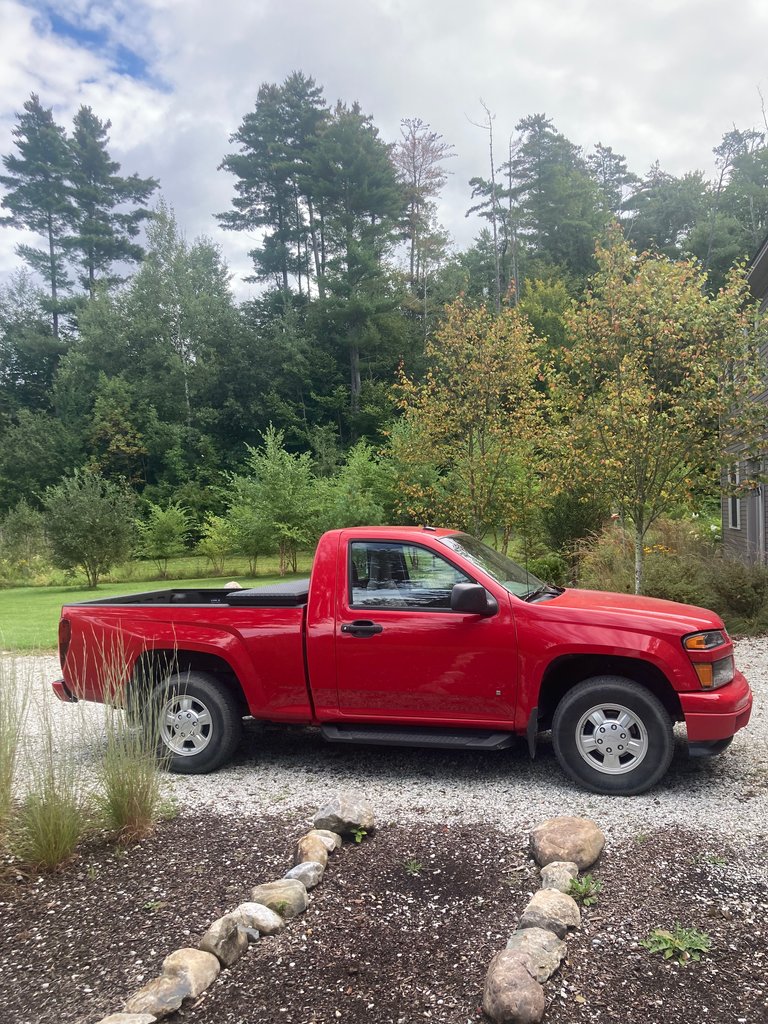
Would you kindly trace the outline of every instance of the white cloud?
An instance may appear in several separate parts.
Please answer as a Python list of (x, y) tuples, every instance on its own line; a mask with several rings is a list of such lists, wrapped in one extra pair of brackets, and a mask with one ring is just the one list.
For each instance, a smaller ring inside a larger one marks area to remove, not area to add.
[[(500, 153), (520, 116), (544, 111), (568, 137), (588, 149), (599, 140), (626, 155), (633, 170), (642, 174), (656, 158), (670, 172), (712, 168), (711, 149), (734, 123), (743, 127), (762, 125), (758, 87), (768, 81), (764, 42), (768, 8), (758, 0), (727, 5), (718, 0), (647, 0), (642, 6), (623, 0), (508, 0), (476, 0), (471, 5), (457, 0), (296, 0), (289, 5), (273, 0), (146, 0), (142, 3), (57, 0), (56, 13), (82, 27), (108, 32), (111, 43), (97, 54), (49, 31), (44, 14), (15, 0), (0, 0), (0, 153), (9, 153), (15, 113), (33, 89), (65, 124), (81, 102), (91, 104), (98, 115), (113, 120), (111, 152), (127, 172), (157, 176), (188, 237), (205, 233), (220, 243), (239, 280), (250, 271), (247, 253), (254, 240), (220, 230), (212, 215), (227, 208), (232, 192), (232, 178), (216, 169), (228, 147), (227, 138), (253, 104), (261, 81), (278, 81), (300, 68), (324, 85), (327, 99), (359, 100), (389, 141), (397, 137), (400, 118), (419, 115), (457, 148), (440, 215), (460, 245), (470, 242), (479, 222), (463, 218), (469, 200), (468, 178), (487, 173), (487, 136), (469, 123), (481, 117), (480, 98), (494, 111)], [(148, 64), (148, 80), (134, 80), (115, 71), (117, 46), (131, 49)], [(0, 275), (15, 265), (15, 232), (0, 231)]]

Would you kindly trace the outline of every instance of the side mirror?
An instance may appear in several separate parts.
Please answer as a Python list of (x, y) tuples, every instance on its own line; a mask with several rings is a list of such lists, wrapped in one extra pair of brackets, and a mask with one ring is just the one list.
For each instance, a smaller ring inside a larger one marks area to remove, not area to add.
[(458, 583), (453, 586), (451, 593), (451, 610), (484, 616), (490, 616), (498, 612), (498, 604), (494, 597), (480, 584), (470, 583)]

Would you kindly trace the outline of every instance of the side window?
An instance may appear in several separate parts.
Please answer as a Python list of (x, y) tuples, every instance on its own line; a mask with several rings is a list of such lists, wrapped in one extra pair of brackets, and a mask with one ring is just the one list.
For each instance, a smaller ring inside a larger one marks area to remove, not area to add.
[(353, 542), (350, 546), (350, 580), (351, 606), (355, 608), (407, 609), (422, 610), (450, 610), (451, 589), (457, 583), (472, 582), (470, 578), (460, 571), (439, 555), (418, 545), (402, 543), (372, 542)]

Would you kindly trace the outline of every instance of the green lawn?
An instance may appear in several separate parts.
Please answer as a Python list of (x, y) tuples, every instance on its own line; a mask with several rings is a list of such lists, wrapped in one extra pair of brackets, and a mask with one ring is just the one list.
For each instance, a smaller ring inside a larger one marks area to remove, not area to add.
[[(95, 591), (79, 586), (54, 586), (22, 587), (0, 590), (0, 651), (26, 652), (52, 650), (56, 648), (59, 616), (62, 604), (124, 594), (171, 588), (198, 587), (221, 587), (232, 578), (244, 586), (259, 586), (277, 582), (280, 577), (275, 573), (254, 578), (233, 574), (224, 577), (142, 581), (136, 578), (122, 582), (101, 584)], [(309, 575), (305, 567), (299, 576)]]

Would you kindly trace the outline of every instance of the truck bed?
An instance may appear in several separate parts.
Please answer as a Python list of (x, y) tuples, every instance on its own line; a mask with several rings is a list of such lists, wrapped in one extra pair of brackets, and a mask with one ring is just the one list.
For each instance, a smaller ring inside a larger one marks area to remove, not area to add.
[(213, 588), (198, 588), (168, 589), (92, 600), (76, 603), (85, 606), (161, 606), (172, 605), (199, 606), (223, 605), (234, 607), (301, 607), (307, 603), (309, 591), (309, 579), (301, 579), (258, 588), (243, 589)]

